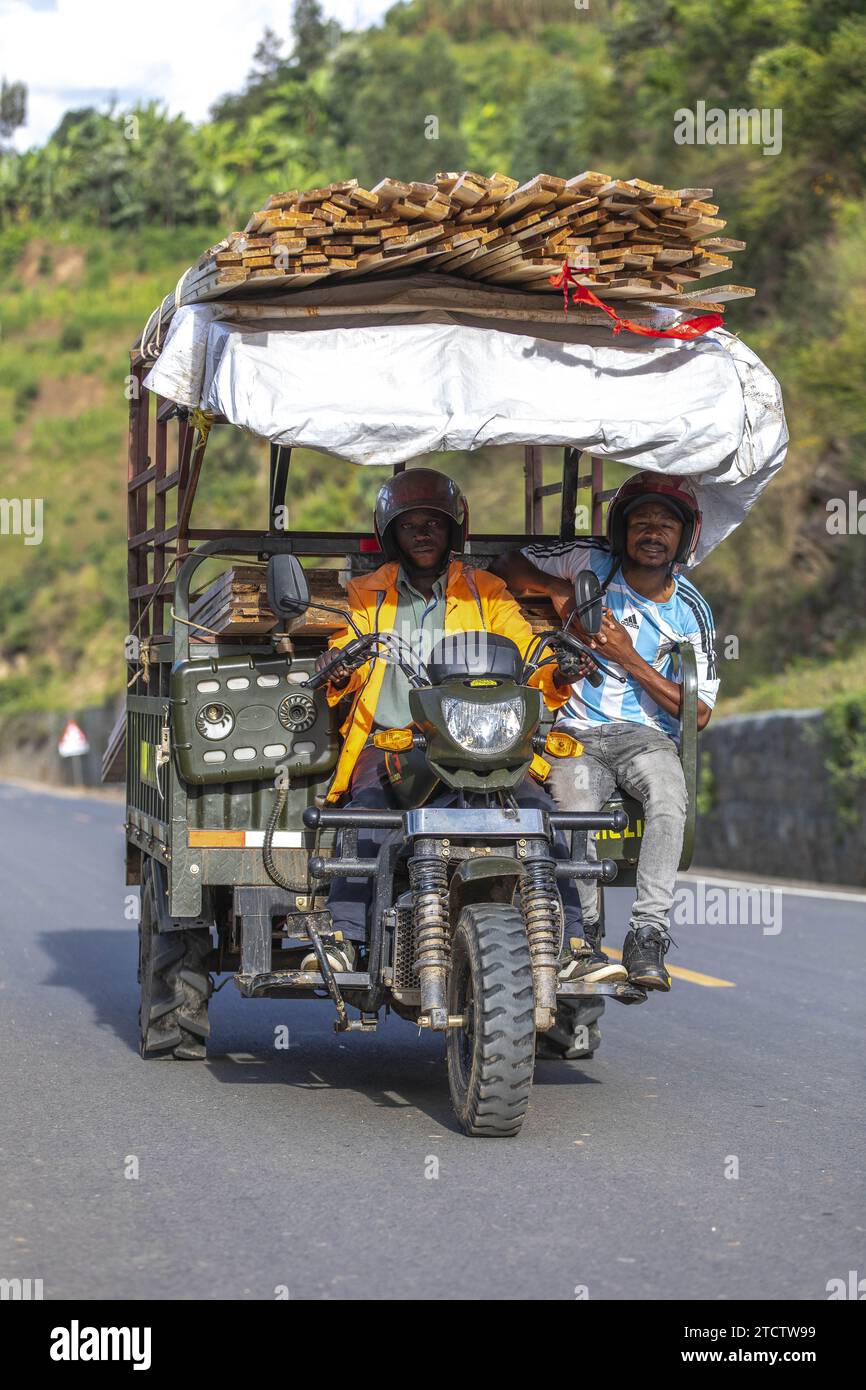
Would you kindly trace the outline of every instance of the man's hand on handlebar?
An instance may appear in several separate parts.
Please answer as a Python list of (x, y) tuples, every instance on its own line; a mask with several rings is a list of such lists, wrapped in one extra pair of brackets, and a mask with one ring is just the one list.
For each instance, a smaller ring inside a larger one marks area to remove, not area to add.
[(316, 659), (315, 671), (306, 684), (314, 690), (328, 684), (338, 691), (348, 684), (352, 672), (361, 667), (373, 656), (396, 662), (407, 677), (411, 685), (426, 684), (426, 678), (404, 660), (399, 651), (388, 645), (384, 639), (389, 635), (376, 632), (359, 636), (349, 642), (342, 648), (330, 648)]
[(588, 655), (560, 648), (556, 651), (557, 661), (557, 666), (554, 672), (554, 682), (560, 689), (571, 685), (587, 676), (596, 669), (595, 664)]
[[(339, 662), (329, 670), (329, 682), (335, 689), (342, 689), (348, 682), (351, 675), (352, 668), (345, 663)], [(316, 658), (315, 671), (318, 676), (334, 659), (334, 651), (329, 649), (322, 653)]]

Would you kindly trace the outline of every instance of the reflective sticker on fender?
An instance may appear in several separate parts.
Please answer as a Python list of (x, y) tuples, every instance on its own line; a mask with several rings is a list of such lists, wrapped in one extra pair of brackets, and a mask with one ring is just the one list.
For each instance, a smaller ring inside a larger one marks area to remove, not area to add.
[(140, 745), (139, 774), (141, 781), (151, 786), (158, 787), (156, 767), (156, 746), (141, 740)]
[(465, 682), (470, 688), (487, 687), (495, 687), (500, 683), (493, 679), (479, 678), (475, 678)]

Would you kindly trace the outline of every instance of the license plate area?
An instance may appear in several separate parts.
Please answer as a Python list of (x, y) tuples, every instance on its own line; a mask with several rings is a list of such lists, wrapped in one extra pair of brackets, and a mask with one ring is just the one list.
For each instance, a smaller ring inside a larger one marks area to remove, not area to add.
[(446, 837), (453, 840), (463, 838), (478, 840), (491, 839), (513, 840), (530, 837), (548, 836), (547, 818), (544, 812), (535, 808), (519, 808), (512, 817), (497, 808), (424, 807), (404, 813), (404, 830), (407, 837)]

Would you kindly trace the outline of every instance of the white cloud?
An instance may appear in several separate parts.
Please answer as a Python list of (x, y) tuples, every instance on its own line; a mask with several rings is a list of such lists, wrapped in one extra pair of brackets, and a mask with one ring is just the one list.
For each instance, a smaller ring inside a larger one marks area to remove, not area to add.
[[(164, 101), (172, 114), (182, 113), (192, 121), (203, 121), (212, 102), (225, 93), (239, 90), (249, 70), (253, 51), (266, 25), (288, 37), (292, 0), (153, 0), (0, 0), (0, 73), (9, 81), (24, 81), (28, 88), (28, 123), (14, 136), (17, 149), (44, 143), (66, 110), (85, 105), (99, 105), (115, 94), (120, 105), (155, 98)], [(347, 28), (360, 28), (378, 21), (394, 0), (323, 0), (323, 9)]]

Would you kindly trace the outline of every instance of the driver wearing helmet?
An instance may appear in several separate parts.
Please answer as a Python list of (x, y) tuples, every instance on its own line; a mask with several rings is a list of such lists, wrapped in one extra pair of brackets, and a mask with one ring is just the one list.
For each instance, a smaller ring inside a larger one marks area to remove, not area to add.
[(686, 640), (695, 647), (698, 669), (698, 728), (709, 722), (719, 686), (714, 649), (714, 626), (710, 607), (694, 585), (677, 571), (695, 554), (701, 528), (701, 512), (691, 487), (684, 481), (644, 470), (623, 484), (609, 503), (606, 538), (592, 537), (528, 547), (505, 555), (494, 567), (516, 593), (549, 595), (562, 620), (574, 610), (574, 580), (580, 571), (590, 567), (601, 581), (606, 601), (601, 632), (591, 639), (575, 621), (572, 625), (625, 680), (624, 685), (607, 675), (597, 688), (581, 677), (559, 717), (556, 728), (576, 735), (583, 747), (582, 755), (555, 760), (548, 781), (555, 800), (565, 810), (595, 810), (606, 802), (617, 786), (643, 803), (644, 825), (636, 877), (636, 894), (620, 967), (613, 967), (602, 950), (596, 883), (578, 880), (584, 923), (583, 942), (561, 959), (561, 978), (610, 979), (612, 968), (643, 988), (669, 990), (671, 981), (664, 960), (670, 944), (668, 922), (682, 846), (687, 803), (686, 786), (677, 750), (682, 689), (673, 672), (672, 647)]
[[(412, 468), (392, 478), (379, 491), (375, 509), (375, 530), (388, 563), (348, 584), (348, 599), (353, 619), (361, 633), (391, 633), (412, 666), (427, 659), (434, 644), (444, 636), (466, 631), (491, 632), (511, 639), (525, 656), (534, 634), (502, 580), (483, 570), (473, 570), (456, 557), (463, 551), (468, 525), (468, 508), (459, 487), (447, 476), (426, 468)], [(345, 743), (326, 800), (334, 803), (348, 790), (352, 807), (383, 808), (391, 806), (384, 770), (384, 754), (370, 744), (375, 729), (405, 727), (411, 723), (408, 679), (396, 663), (378, 655), (357, 668), (336, 667), (325, 690), (331, 706), (349, 696), (352, 705), (341, 729)], [(357, 945), (366, 939), (366, 915), (372, 891), (371, 880), (346, 878), (333, 881), (328, 901), (334, 929), (343, 942), (326, 947), (334, 969), (354, 969)], [(548, 707), (556, 710), (570, 698), (572, 677), (563, 676), (556, 664), (537, 669), (528, 683), (541, 689)], [(579, 901), (571, 879), (562, 892), (567, 930), (581, 930)], [(357, 850), (360, 857), (374, 857), (387, 832), (360, 831)], [(549, 805), (548, 795), (529, 782), (516, 797), (520, 805)], [(318, 658), (317, 670), (333, 657), (333, 649), (345, 646), (354, 635), (348, 628), (331, 639), (330, 650)], [(302, 968), (318, 969), (313, 954), (302, 963)], [(558, 848), (562, 857), (568, 857), (564, 838)]]

